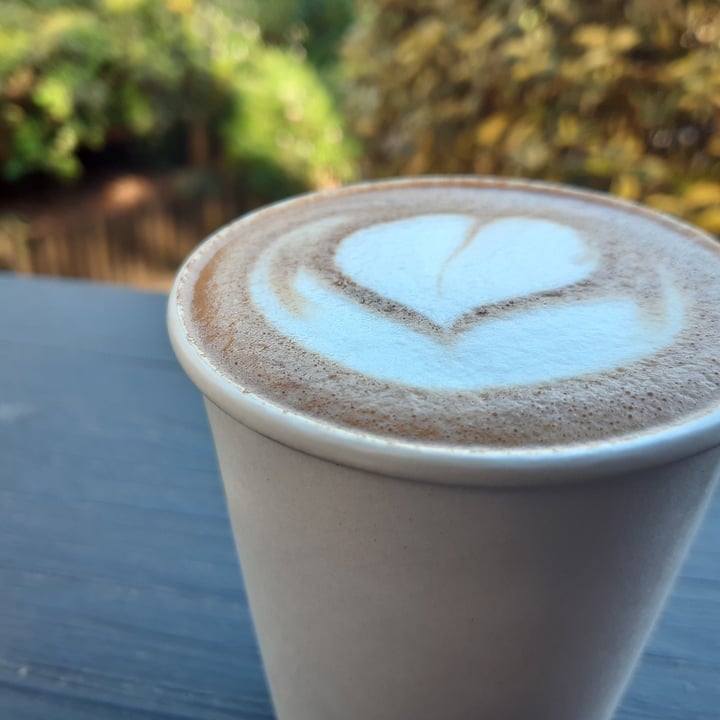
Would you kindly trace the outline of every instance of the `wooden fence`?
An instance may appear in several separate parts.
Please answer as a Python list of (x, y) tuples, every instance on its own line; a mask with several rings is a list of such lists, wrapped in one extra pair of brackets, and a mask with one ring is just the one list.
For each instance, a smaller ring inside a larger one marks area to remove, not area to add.
[(150, 180), (131, 176), (116, 179), (94, 192), (61, 206), (55, 204), (48, 210), (39, 212), (33, 217), (6, 211), (0, 219), (0, 268), (30, 273), (89, 278), (102, 281), (122, 282), (147, 287), (167, 287), (177, 267), (196, 245), (213, 230), (245, 210), (238, 192), (230, 185), (205, 176), (187, 173)]

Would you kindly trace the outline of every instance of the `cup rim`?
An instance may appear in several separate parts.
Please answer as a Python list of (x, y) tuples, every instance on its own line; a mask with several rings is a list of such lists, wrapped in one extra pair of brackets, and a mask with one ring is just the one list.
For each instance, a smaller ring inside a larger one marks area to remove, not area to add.
[(377, 435), (358, 429), (348, 429), (283, 407), (244, 388), (213, 365), (199, 346), (191, 341), (184, 322), (184, 312), (179, 297), (193, 265), (211, 257), (208, 249), (232, 224), (267, 210), (294, 203), (306, 197), (354, 190), (364, 186), (395, 186), (403, 184), (488, 182), (515, 189), (532, 188), (598, 198), (625, 208), (661, 217), (681, 230), (714, 241), (707, 233), (667, 215), (603, 193), (545, 182), (474, 176), (428, 176), (352, 184), (342, 188), (302, 194), (258, 209), (237, 218), (208, 236), (189, 256), (178, 271), (168, 298), (167, 321), (171, 345), (185, 372), (208, 400), (240, 423), (280, 443), (325, 460), (385, 475), (436, 483), (481, 486), (539, 485), (582, 481), (669, 463), (720, 445), (720, 406), (698, 415), (686, 417), (675, 424), (612, 438), (582, 443), (516, 448), (425, 443)]

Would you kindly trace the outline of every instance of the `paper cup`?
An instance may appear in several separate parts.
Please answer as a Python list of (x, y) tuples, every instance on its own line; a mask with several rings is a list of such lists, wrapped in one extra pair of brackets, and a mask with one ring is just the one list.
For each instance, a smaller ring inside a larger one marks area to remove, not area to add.
[(707, 504), (720, 466), (720, 411), (654, 433), (563, 449), (477, 451), (387, 440), (342, 429), (281, 409), (242, 389), (218, 372), (188, 337), (178, 296), (201, 247), (179, 274), (169, 302), (169, 335), (182, 366), (204, 395), (259, 644), (278, 720), (609, 720), (660, 611)]

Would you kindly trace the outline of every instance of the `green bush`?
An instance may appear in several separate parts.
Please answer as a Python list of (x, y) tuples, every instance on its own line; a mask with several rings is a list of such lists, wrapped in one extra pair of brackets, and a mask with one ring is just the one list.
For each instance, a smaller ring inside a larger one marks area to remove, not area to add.
[(238, 21), (221, 8), (207, 4), (197, 9), (192, 19), (195, 36), (201, 46), (209, 48), (211, 73), (214, 79), (225, 87), (226, 95), (232, 100), (218, 125), (220, 145), (225, 159), (241, 172), (249, 167), (252, 172), (243, 174), (246, 184), (262, 197), (280, 196), (309, 187), (315, 187), (353, 178), (355, 168), (353, 144), (344, 135), (342, 118), (318, 73), (296, 49), (270, 46), (263, 43), (258, 24), (246, 19)]
[(19, 2), (12, 0), (3, 5), (3, 22), (0, 28), (0, 155), (5, 179), (13, 180), (36, 170), (63, 177), (73, 177), (80, 173), (79, 148), (100, 148), (109, 137), (130, 137), (164, 133), (182, 116), (188, 99), (180, 89), (199, 64), (183, 28), (182, 17), (159, 2)]
[(310, 187), (329, 180), (347, 179), (353, 173), (352, 149), (343, 133), (340, 117), (321, 78), (294, 48), (269, 47), (260, 36), (258, 25), (207, 0), (4, 0), (0, 28), (0, 163), (4, 178), (11, 181), (37, 171), (71, 179), (81, 174), (80, 152), (104, 147), (109, 141), (133, 141), (144, 138), (161, 148), (164, 140), (202, 130), (216, 158), (230, 171), (242, 175), (270, 197), (283, 195), (283, 187)]
[(228, 13), (240, 15), (257, 23), (265, 40), (270, 43), (283, 46), (295, 46), (306, 52), (312, 63), (323, 67), (334, 64), (337, 59), (336, 48), (353, 17), (353, 0), (216, 0), (215, 4), (227, 9)]
[(516, 175), (572, 183), (610, 191), (685, 217), (717, 233), (720, 228), (720, 5), (696, 0), (545, 0), (508, 2), (504, 0), (360, 0), (361, 12), (343, 51), (351, 78), (348, 115), (352, 128), (365, 141), (365, 174), (382, 176), (432, 172)]

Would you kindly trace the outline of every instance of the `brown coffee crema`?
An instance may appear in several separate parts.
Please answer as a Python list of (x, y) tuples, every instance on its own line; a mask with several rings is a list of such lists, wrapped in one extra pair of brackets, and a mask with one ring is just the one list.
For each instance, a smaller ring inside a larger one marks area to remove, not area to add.
[[(648, 432), (704, 414), (720, 405), (720, 249), (703, 234), (663, 216), (599, 195), (534, 184), (465, 178), (427, 179), (362, 185), (298, 198), (243, 217), (213, 236), (185, 269), (177, 292), (188, 336), (217, 372), (240, 387), (286, 410), (363, 433), (405, 441), (488, 447), (528, 448), (584, 443)], [(571, 282), (485, 302), (440, 322), (409, 304), (381, 294), (340, 268), (338, 253), (343, 241), (366, 228), (427, 215), (469, 217), (465, 234), (437, 270), (438, 284), (443, 281), (444, 264), (463, 261), (462, 254), (484, 228), (506, 219), (555, 223), (580, 237), (588, 257), (573, 257), (573, 262), (588, 262), (589, 272)], [(400, 368), (383, 377), (316, 350), (302, 337), (294, 337), (261, 307), (253, 290), (261, 263), (270, 296), (279, 302), (284, 314), (301, 322), (309, 307), (297, 279), (310, 278), (328, 297), (406, 335), (422, 348), (421, 337), (445, 347), (450, 358), (455, 347), (490, 323), (524, 322), (529, 317), (539, 318), (527, 347), (553, 347), (554, 359), (539, 354), (526, 381), (487, 382), (475, 368), (449, 389), (428, 382), (402, 381), (403, 358), (392, 360)], [(575, 351), (572, 328), (561, 328), (557, 346), (543, 332), (542, 317), (570, 308), (630, 298), (637, 308), (631, 322), (652, 328), (679, 311), (683, 321), (666, 343), (610, 367), (592, 368), (593, 355), (605, 349), (588, 345), (588, 369), (580, 365), (574, 374), (542, 378), (543, 368)]]

